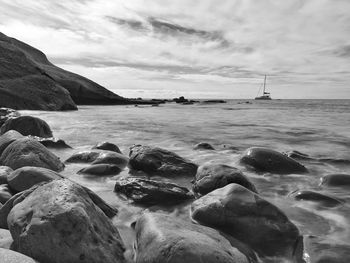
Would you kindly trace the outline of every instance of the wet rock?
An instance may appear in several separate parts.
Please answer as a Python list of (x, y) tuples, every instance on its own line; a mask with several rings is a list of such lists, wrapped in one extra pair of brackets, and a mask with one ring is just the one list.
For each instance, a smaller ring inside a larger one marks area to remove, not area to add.
[(8, 145), (9, 145), (13, 142), (18, 139), (24, 138), (25, 137), (16, 131), (12, 130), (8, 131), (4, 134), (0, 136), (0, 157), (1, 155)]
[(121, 153), (121, 152), (118, 146), (112, 143), (108, 142), (101, 142), (97, 144), (91, 149), (96, 149), (112, 151), (114, 152)]
[(296, 191), (290, 194), (294, 199), (299, 200), (311, 201), (316, 202), (324, 206), (331, 207), (337, 206), (342, 204), (342, 201), (334, 197), (329, 196), (324, 194), (308, 190), (298, 190), (300, 191)]
[(97, 207), (84, 188), (77, 184), (67, 179), (55, 180), (37, 187), (22, 200), (16, 200), (14, 205), (7, 218), (9, 229), (14, 240), (13, 246), (15, 250), (26, 255), (29, 255), (40, 262), (50, 263), (63, 262), (102, 262), (107, 263), (124, 262), (124, 248), (118, 231), (106, 215)]
[(1, 185), (0, 186), (0, 203), (3, 204), (4, 204), (13, 196), (11, 190), (9, 188), (8, 184), (3, 184)]
[(172, 216), (164, 215), (157, 213), (145, 213), (136, 222), (135, 228), (136, 232), (136, 252), (135, 254), (137, 263), (161, 262), (164, 263), (182, 263), (186, 262), (197, 263), (234, 263), (248, 263), (249, 261), (246, 256), (241, 253), (237, 248), (231, 246), (230, 242), (213, 229), (206, 227), (186, 222)]
[(330, 175), (326, 175), (321, 178), (321, 183), (319, 183), (323, 186), (338, 187), (350, 187), (350, 174), (328, 174)]
[(239, 184), (254, 192), (257, 192), (256, 188), (242, 172), (236, 168), (229, 166), (221, 164), (206, 164), (198, 168), (194, 184), (193, 185), (193, 191), (202, 195), (204, 195), (214, 190), (225, 186), (231, 183)]
[(298, 151), (292, 150), (293, 151), (284, 152), (283, 154), (287, 156), (296, 160), (313, 160), (315, 159), (306, 154)]
[(287, 217), (284, 213), (275, 206), (262, 198), (255, 193), (238, 184), (230, 184), (226, 186), (213, 191), (193, 202), (191, 209), (193, 219), (200, 223), (220, 230), (230, 235), (248, 245), (262, 257), (268, 256), (281, 256), (291, 259), (300, 255), (294, 255), (295, 246), (300, 242), (300, 236), (297, 228)]
[(64, 169), (64, 165), (57, 156), (50, 152), (47, 148), (36, 141), (28, 138), (23, 138), (15, 141), (10, 144), (5, 150), (2, 154), (0, 158), (0, 164), (11, 167), (13, 170), (26, 166), (30, 166), (41, 167), (53, 170), (54, 171), (61, 171)]
[[(13, 241), (10, 231), (6, 229), (0, 229), (0, 248), (10, 249), (11, 245)], [(1, 255), (0, 258), (1, 260)], [(20, 263), (19, 261), (18, 263)]]
[(38, 263), (38, 262), (31, 258), (27, 256), (9, 249), (1, 248), (0, 249), (0, 255), (1, 263)]
[(102, 151), (92, 163), (93, 165), (96, 164), (112, 164), (117, 166), (122, 170), (126, 167), (129, 161), (129, 158), (119, 153), (108, 151)]
[(65, 161), (67, 163), (90, 163), (97, 159), (97, 157), (102, 153), (99, 151), (82, 151), (74, 154)]
[(116, 175), (120, 173), (121, 171), (120, 167), (118, 165), (112, 164), (106, 164), (102, 163), (104, 164), (93, 164), (78, 171), (78, 174), (86, 174), (102, 176), (109, 175)]
[(11, 167), (5, 166), (0, 166), (0, 185), (3, 184), (7, 184), (7, 177), (12, 171), (13, 173), (13, 169), (9, 168)]
[(243, 154), (240, 159), (240, 163), (246, 166), (251, 167), (260, 172), (267, 172), (279, 174), (306, 173), (307, 169), (302, 165), (293, 159), (283, 154), (273, 150), (265, 148), (259, 147), (253, 147), (246, 150)]
[(73, 148), (67, 144), (64, 140), (53, 137), (45, 138), (40, 137), (36, 136), (28, 136), (28, 137), (37, 141), (43, 145), (48, 148), (63, 149), (64, 149)]
[(0, 108), (0, 128), (8, 119), (18, 117), (20, 116), (20, 113), (17, 111), (13, 109), (7, 108)]
[(202, 142), (198, 143), (198, 144), (194, 146), (194, 150), (215, 150), (213, 146), (208, 143)]
[(3, 134), (10, 130), (15, 130), (25, 136), (30, 135), (47, 138), (53, 136), (50, 128), (48, 124), (43, 120), (39, 118), (30, 116), (18, 116), (20, 117), (8, 119), (3, 125), (0, 130), (0, 134)]
[(12, 191), (16, 193), (26, 190), (30, 188), (34, 185), (43, 182), (48, 182), (53, 180), (62, 179), (63, 176), (51, 170), (45, 168), (37, 167), (26, 166), (21, 168), (17, 169), (10, 174), (7, 179), (10, 187)]
[(127, 198), (132, 199), (135, 203), (152, 204), (176, 203), (193, 198), (193, 196), (187, 188), (178, 185), (173, 183), (156, 181), (152, 180), (135, 177), (127, 177), (118, 179), (115, 185), (114, 191), (119, 194), (125, 195)]
[(188, 160), (187, 160), (172, 152), (157, 147), (153, 147), (138, 145), (136, 145), (130, 148), (129, 159), (129, 167), (135, 170), (140, 170), (150, 175), (156, 175), (173, 177), (174, 176), (195, 176), (197, 169), (197, 165)]

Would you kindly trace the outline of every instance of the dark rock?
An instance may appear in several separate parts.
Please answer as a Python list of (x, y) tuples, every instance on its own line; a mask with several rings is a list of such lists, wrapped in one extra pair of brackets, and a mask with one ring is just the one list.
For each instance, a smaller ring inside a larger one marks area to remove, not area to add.
[(132, 199), (135, 203), (154, 204), (172, 203), (176, 203), (193, 198), (193, 196), (187, 188), (178, 185), (173, 183), (156, 181), (152, 180), (135, 177), (127, 177), (118, 179), (115, 185), (114, 191), (119, 194), (125, 195), (127, 198)]
[(8, 119), (20, 116), (20, 113), (13, 109), (7, 108), (0, 108), (0, 128)]
[(18, 139), (24, 138), (25, 137), (16, 131), (12, 130), (11, 130), (0, 136), (0, 157), (1, 155), (8, 145), (9, 145), (13, 142)]
[(330, 175), (326, 175), (321, 178), (321, 184), (322, 186), (339, 187), (350, 187), (350, 174), (328, 174)]
[(82, 151), (74, 154), (65, 161), (67, 163), (90, 163), (97, 159), (97, 158), (101, 153), (101, 151)]
[[(10, 249), (11, 245), (13, 241), (10, 231), (6, 229), (0, 229), (0, 248)], [(1, 257), (0, 255), (0, 259), (2, 259)], [(1, 262), (3, 262), (2, 260)], [(19, 261), (18, 263), (20, 263)]]
[(5, 166), (0, 166), (0, 185), (3, 184), (7, 184), (7, 178), (10, 173), (13, 172), (13, 169), (9, 168), (11, 167)]
[(188, 99), (186, 99), (182, 96), (178, 97), (180, 98), (174, 98), (173, 101), (175, 101), (177, 103), (181, 103), (188, 102)]
[(52, 136), (52, 132), (48, 124), (43, 120), (39, 118), (30, 116), (18, 116), (20, 117), (8, 119), (3, 125), (0, 130), (1, 135), (5, 133), (10, 130), (15, 130), (25, 136), (30, 135), (47, 138)]
[(300, 190), (292, 193), (290, 195), (297, 200), (301, 200), (310, 201), (316, 202), (324, 206), (331, 207), (337, 206), (342, 204), (342, 201), (334, 197), (329, 196), (324, 194), (308, 190)]
[(38, 263), (38, 262), (31, 258), (27, 256), (9, 249), (4, 248), (0, 248), (0, 255), (1, 263)]
[(108, 142), (102, 142), (97, 144), (91, 149), (96, 149), (112, 151), (114, 152), (121, 153), (121, 152), (118, 146), (112, 143)]
[(62, 149), (73, 148), (67, 144), (66, 143), (64, 140), (52, 137), (46, 138), (44, 138), (36, 136), (28, 136), (28, 137), (37, 141), (43, 145), (48, 148)]
[(143, 171), (151, 175), (170, 176), (168, 177), (179, 176), (195, 176), (197, 169), (197, 165), (188, 160), (187, 160), (172, 152), (156, 147), (152, 147), (139, 145), (135, 145), (130, 148), (129, 159), (130, 157), (129, 164), (130, 168)]
[(121, 172), (121, 168), (117, 165), (113, 164), (107, 164), (103, 163), (101, 164), (93, 164), (89, 166), (78, 171), (78, 174), (86, 174), (102, 176), (109, 175), (116, 175), (120, 173)]
[(279, 174), (304, 173), (308, 170), (302, 165), (293, 159), (283, 154), (273, 150), (265, 148), (257, 147), (252, 147), (245, 151), (240, 159), (240, 163), (246, 166), (251, 167), (260, 172), (267, 172)]
[(295, 257), (294, 253), (296, 245), (300, 242), (300, 236), (297, 228), (287, 217), (284, 213), (275, 206), (262, 198), (257, 194), (238, 184), (231, 184), (213, 191), (193, 202), (191, 209), (193, 219), (202, 224), (216, 228), (230, 235), (248, 245), (261, 256), (282, 256), (290, 259)]
[(37, 167), (26, 166), (16, 170), (9, 174), (7, 179), (10, 187), (12, 191), (16, 193), (26, 190), (30, 188), (34, 185), (43, 182), (48, 182), (53, 180), (62, 179), (63, 176), (51, 170), (45, 168)]
[(230, 242), (214, 230), (206, 227), (186, 222), (182, 220), (172, 216), (163, 215), (158, 213), (145, 213), (136, 222), (135, 228), (136, 232), (136, 245), (135, 262), (140, 263), (158, 262), (165, 263), (230, 263), (246, 263), (250, 262), (245, 255), (240, 252), (237, 248), (231, 246)]
[(206, 100), (201, 103), (226, 103), (226, 101), (224, 100), (217, 100), (214, 99), (210, 100)]
[(15, 250), (26, 255), (29, 255), (40, 262), (50, 263), (67, 262), (102, 262), (107, 263), (124, 262), (124, 248), (118, 231), (109, 219), (95, 204), (83, 187), (66, 179), (56, 180), (39, 186), (21, 201), (17, 201), (8, 215), (8, 223), (9, 229), (14, 240), (13, 246)]
[(194, 146), (194, 150), (215, 150), (213, 146), (208, 143), (202, 142), (198, 143), (198, 144)]
[(59, 159), (59, 158), (52, 153), (45, 147), (38, 142), (34, 140), (27, 138), (23, 138), (15, 141), (10, 144), (5, 150), (2, 154), (0, 158), (0, 164), (8, 166), (15, 170), (16, 169), (26, 166), (30, 166), (41, 167), (53, 170), (54, 171), (60, 171), (64, 169), (64, 165)]
[(231, 183), (239, 184), (256, 193), (258, 192), (255, 187), (249, 180), (241, 171), (236, 168), (229, 166), (221, 164), (208, 164), (199, 167), (197, 171), (196, 177), (195, 181), (193, 185), (193, 191), (198, 193), (204, 195), (214, 190), (225, 186)]
[(117, 166), (122, 170), (126, 167), (129, 161), (129, 158), (119, 153), (108, 151), (102, 151), (98, 156), (92, 163), (93, 165), (96, 164), (112, 164)]
[(1, 185), (0, 186), (0, 203), (3, 204), (4, 204), (13, 196), (10, 189), (9, 188), (8, 184), (3, 184)]

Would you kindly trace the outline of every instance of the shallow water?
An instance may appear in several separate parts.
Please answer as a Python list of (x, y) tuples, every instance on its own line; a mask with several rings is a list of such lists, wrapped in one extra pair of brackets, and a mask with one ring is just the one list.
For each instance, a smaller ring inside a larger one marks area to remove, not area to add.
[[(128, 148), (134, 144), (157, 146), (173, 151), (199, 164), (207, 162), (221, 163), (238, 167), (254, 182), (262, 196), (281, 208), (306, 236), (307, 250), (310, 256), (310, 262), (315, 262), (322, 257), (327, 258), (325, 262), (350, 262), (350, 190), (343, 188), (320, 188), (319, 183), (322, 176), (331, 173), (350, 173), (350, 164), (334, 164), (317, 161), (301, 161), (311, 172), (306, 175), (285, 175), (257, 174), (242, 167), (237, 162), (240, 154), (247, 148), (253, 146), (263, 146), (280, 151), (297, 150), (313, 157), (350, 160), (350, 100), (292, 100), (252, 101), (250, 105), (236, 99), (224, 104), (200, 104), (188, 105), (168, 104), (157, 107), (143, 106), (81, 106), (76, 112), (55, 112), (21, 111), (23, 115), (37, 116), (47, 121), (53, 130), (54, 136), (63, 139), (75, 149), (68, 150), (55, 150), (54, 152), (64, 160), (77, 151), (89, 149), (98, 142), (107, 141), (117, 144), (124, 154), (128, 155)], [(120, 198), (113, 193), (114, 184), (117, 177), (128, 175), (127, 169), (117, 176), (98, 178), (75, 174), (79, 170), (87, 165), (69, 164), (63, 172), (68, 177), (94, 190), (109, 203), (117, 207), (120, 211), (119, 216), (113, 220), (118, 227), (127, 246), (130, 250), (134, 234), (129, 226), (146, 207), (136, 206)], [(330, 208), (321, 207), (312, 202), (296, 201), (289, 197), (288, 193), (298, 189), (313, 189), (344, 200), (344, 204), (340, 207)], [(173, 207), (148, 207), (151, 211), (160, 209), (189, 220), (189, 203)], [(216, 151), (195, 151), (192, 146), (201, 141), (208, 142), (215, 147)], [(190, 179), (176, 179), (176, 183), (189, 187), (191, 186)], [(335, 261), (331, 259), (339, 257), (340, 261)]]

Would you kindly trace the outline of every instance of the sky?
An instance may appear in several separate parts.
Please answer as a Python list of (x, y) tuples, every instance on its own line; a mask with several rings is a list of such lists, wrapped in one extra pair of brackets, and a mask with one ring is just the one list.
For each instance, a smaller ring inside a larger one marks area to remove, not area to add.
[(171, 98), (181, 96), (192, 98), (253, 98), (257, 95), (265, 74), (267, 75), (267, 88), (273, 98), (288, 99), (329, 98), (350, 99), (350, 0), (62, 0), (58, 1), (38, 0), (0, 0), (0, 32), (25, 42), (43, 51), (54, 64), (89, 78), (122, 96), (129, 97), (158, 98)]

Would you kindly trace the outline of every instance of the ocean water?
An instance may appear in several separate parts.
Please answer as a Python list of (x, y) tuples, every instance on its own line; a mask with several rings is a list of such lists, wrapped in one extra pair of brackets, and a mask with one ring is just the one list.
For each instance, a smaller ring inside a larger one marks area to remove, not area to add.
[[(48, 122), (55, 136), (65, 140), (74, 149), (54, 151), (63, 161), (76, 152), (89, 149), (98, 142), (107, 141), (117, 144), (124, 154), (128, 155), (129, 147), (135, 144), (140, 144), (161, 147), (175, 152), (182, 156), (191, 160), (200, 165), (209, 162), (231, 165), (241, 169), (253, 182), (262, 196), (282, 209), (297, 226), (305, 237), (305, 245), (309, 258), (309, 262), (316, 262), (322, 258), (327, 262), (350, 262), (350, 188), (324, 188), (319, 186), (321, 176), (332, 173), (350, 173), (350, 162), (333, 164), (328, 162), (314, 161), (301, 161), (311, 172), (305, 175), (292, 174), (288, 175), (258, 174), (247, 170), (238, 163), (240, 154), (249, 147), (262, 146), (281, 151), (297, 150), (313, 157), (350, 160), (350, 100), (282, 100), (260, 101), (231, 100), (224, 104), (204, 104), (182, 105), (171, 103), (157, 107), (145, 106), (80, 106), (79, 111), (64, 112), (21, 111), (23, 115), (37, 116)], [(161, 210), (173, 215), (189, 220), (189, 204), (184, 204), (173, 207), (163, 207), (159, 206), (147, 207), (136, 206), (113, 193), (115, 181), (118, 177), (128, 175), (127, 169), (117, 176), (98, 178), (75, 174), (78, 170), (86, 166), (82, 164), (69, 164), (63, 172), (68, 177), (92, 189), (108, 202), (119, 209), (119, 215), (114, 220), (127, 246), (127, 256), (131, 256), (131, 250), (134, 234), (130, 225), (144, 209)], [(330, 208), (322, 207), (312, 202), (296, 201), (287, 194), (298, 189), (316, 190), (343, 200), (344, 204), (340, 207)], [(195, 151), (192, 147), (199, 142), (208, 142), (214, 146), (215, 151)], [(174, 182), (184, 186), (191, 187), (190, 179), (178, 179)]]

